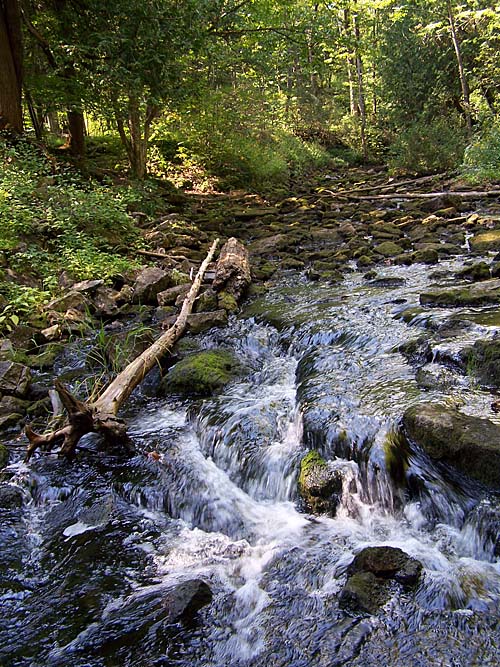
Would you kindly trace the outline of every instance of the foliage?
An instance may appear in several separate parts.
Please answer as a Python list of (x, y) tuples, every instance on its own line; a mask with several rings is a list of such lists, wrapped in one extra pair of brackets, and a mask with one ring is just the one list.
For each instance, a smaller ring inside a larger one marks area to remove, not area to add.
[(484, 127), (482, 131), (478, 134), (465, 150), (464, 162), (462, 170), (465, 176), (470, 180), (474, 182), (487, 181), (496, 181), (500, 180), (500, 122), (494, 122)]
[(75, 280), (90, 278), (110, 278), (135, 266), (136, 262), (131, 253), (142, 245), (140, 236), (133, 219), (127, 211), (130, 204), (143, 197), (142, 188), (138, 190), (129, 186), (120, 188), (97, 184), (66, 168), (60, 169), (55, 160), (27, 142), (18, 142), (14, 145), (0, 138), (0, 216), (2, 223), (0, 230), (0, 249), (14, 274), (0, 282), (0, 292), (10, 300), (10, 311), (24, 316), (56, 293), (59, 275), (64, 271)]
[(389, 168), (394, 172), (405, 172), (415, 174), (427, 174), (441, 172), (458, 168), (461, 162), (466, 143), (466, 134), (457, 117), (438, 117), (430, 120), (426, 115), (420, 117), (417, 121), (400, 132), (390, 147), (388, 160)]

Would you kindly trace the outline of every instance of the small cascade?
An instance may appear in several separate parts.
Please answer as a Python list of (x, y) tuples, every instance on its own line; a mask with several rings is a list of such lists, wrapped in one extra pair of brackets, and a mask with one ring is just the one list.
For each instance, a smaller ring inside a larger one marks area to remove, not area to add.
[[(499, 646), (500, 558), (498, 497), (443, 466), (438, 465), (405, 437), (400, 421), (405, 409), (423, 400), (463, 405), (465, 392), (469, 414), (482, 412), (490, 394), (468, 382), (453, 363), (446, 366), (450, 383), (422, 387), (400, 346), (421, 335), (435, 356), (426, 366), (442, 366), (442, 351), (457, 351), (472, 338), (470, 328), (445, 340), (434, 337), (450, 313), (444, 309), (410, 319), (402, 314), (417, 307), (419, 293), (430, 283), (425, 268), (392, 266), (375, 286), (354, 273), (341, 285), (313, 285), (301, 279), (273, 287), (260, 317), (235, 320), (225, 331), (212, 331), (196, 338), (201, 350), (224, 346), (239, 358), (243, 372), (217, 394), (199, 401), (137, 397), (131, 409), (130, 433), (142, 454), (127, 461), (88, 456), (71, 466), (52, 457), (39, 457), (28, 467), (14, 463), (7, 471), (9, 485), (18, 489), (22, 499), (7, 512), (7, 533), (0, 535), (9, 557), (0, 593), (0, 662), (14, 666), (132, 667), (143, 664), (189, 667), (319, 667), (332, 664), (359, 667), (385, 663), (405, 667), (421, 657), (426, 666), (449, 664), (496, 664), (487, 660)], [(397, 548), (421, 562), (424, 571), (417, 586), (410, 591), (391, 581), (387, 600), (373, 616), (347, 612), (339, 602), (354, 556), (370, 545)], [(312, 516), (305, 511), (297, 489), (302, 458), (315, 448), (341, 483), (335, 516)], [(212, 599), (188, 621), (163, 623), (164, 596), (183, 587), (200, 581), (211, 590)], [(289, 322), (279, 331), (266, 322), (266, 309), (289, 314)], [(78, 367), (78, 359), (69, 353), (63, 365)], [(480, 326), (491, 336), (497, 329), (484, 322)], [(26, 625), (27, 608), (34, 621)]]

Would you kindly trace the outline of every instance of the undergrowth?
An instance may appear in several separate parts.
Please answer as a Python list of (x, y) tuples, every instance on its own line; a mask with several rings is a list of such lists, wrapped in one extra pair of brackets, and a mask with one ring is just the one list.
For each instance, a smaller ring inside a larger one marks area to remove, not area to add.
[(137, 204), (147, 197), (143, 186), (102, 184), (86, 179), (71, 167), (25, 141), (12, 142), (0, 136), (0, 296), (10, 318), (12, 314), (22, 319), (58, 293), (58, 280), (63, 272), (73, 281), (99, 277), (106, 280), (138, 266), (133, 252), (142, 246), (142, 241), (129, 210), (137, 210)]

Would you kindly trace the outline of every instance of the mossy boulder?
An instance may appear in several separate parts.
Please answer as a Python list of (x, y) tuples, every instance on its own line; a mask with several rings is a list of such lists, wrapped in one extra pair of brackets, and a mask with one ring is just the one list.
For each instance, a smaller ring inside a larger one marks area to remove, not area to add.
[(218, 309), (218, 298), (216, 292), (210, 288), (203, 291), (197, 298), (194, 305), (194, 312), (200, 313), (201, 312), (210, 312), (214, 311)]
[(434, 264), (438, 263), (439, 259), (439, 255), (438, 251), (434, 248), (427, 248), (425, 249), (418, 250), (411, 254), (411, 259), (413, 263)]
[(500, 387), (500, 338), (498, 337), (491, 340), (479, 340), (475, 342), (473, 346), (467, 347), (461, 351), (460, 356), (466, 369), (472, 374), (479, 379), (482, 384), (494, 387)]
[(163, 392), (184, 395), (208, 396), (220, 389), (232, 380), (241, 370), (241, 365), (231, 353), (223, 350), (210, 350), (191, 355), (181, 360), (171, 368), (162, 382)]
[(487, 280), (491, 279), (491, 275), (490, 266), (485, 262), (479, 262), (465, 268), (457, 274), (457, 278), (469, 280), (475, 282)]
[(374, 252), (387, 258), (394, 257), (403, 253), (403, 248), (399, 245), (391, 241), (386, 241), (374, 247)]
[(347, 569), (349, 576), (340, 596), (340, 606), (355, 611), (359, 611), (371, 614), (375, 614), (383, 604), (388, 601), (391, 591), (388, 580), (393, 580), (407, 589), (412, 588), (418, 581), (421, 575), (422, 565), (419, 561), (411, 557), (400, 549), (388, 546), (379, 546), (377, 547), (367, 547), (357, 554)]
[(420, 303), (423, 305), (438, 306), (477, 306), (492, 303), (500, 303), (500, 279), (492, 279), (466, 286), (452, 288), (426, 292), (420, 295)]
[(341, 608), (356, 612), (362, 612), (373, 615), (377, 613), (381, 606), (388, 601), (390, 594), (389, 588), (387, 582), (378, 578), (370, 572), (360, 572), (353, 575), (348, 578), (339, 598), (339, 604)]
[(326, 462), (316, 450), (312, 450), (301, 460), (299, 480), (298, 482), (299, 492), (305, 503), (308, 510), (316, 514), (327, 514), (334, 517), (342, 492), (342, 477), (339, 470), (332, 469), (330, 465)]
[(226, 291), (223, 291), (216, 295), (216, 303), (218, 308), (225, 311), (229, 313), (238, 312), (239, 308), (238, 302), (235, 296)]
[(456, 468), (466, 475), (488, 486), (496, 488), (500, 487), (500, 426), (486, 419), (466, 415), (451, 407), (435, 403), (422, 403), (408, 409), (403, 415), (403, 427), (408, 438), (420, 446), (434, 461), (443, 463)]
[(496, 251), (500, 250), (500, 229), (496, 229), (478, 234), (471, 239), (470, 240), (470, 248), (475, 252), (482, 253), (490, 251)]

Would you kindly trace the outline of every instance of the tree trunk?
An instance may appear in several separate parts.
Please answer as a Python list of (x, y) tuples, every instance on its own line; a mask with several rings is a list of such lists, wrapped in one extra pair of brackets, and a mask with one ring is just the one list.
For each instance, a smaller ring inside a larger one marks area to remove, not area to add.
[(31, 93), (25, 89), (25, 97), (30, 117), (37, 140), (41, 141), (43, 137), (43, 114), (40, 109), (36, 109)]
[(30, 427), (26, 427), (26, 434), (30, 442), (25, 459), (27, 462), (38, 448), (50, 450), (55, 443), (62, 441), (60, 455), (72, 458), (78, 443), (82, 436), (91, 432), (100, 432), (109, 443), (131, 451), (126, 431), (126, 425), (117, 415), (121, 406), (129, 397), (134, 389), (163, 356), (171, 351), (173, 345), (182, 335), (186, 327), (188, 317), (191, 312), (206, 270), (215, 253), (218, 242), (218, 238), (212, 245), (207, 256), (201, 266), (184, 302), (180, 313), (174, 324), (152, 345), (126, 367), (110, 384), (96, 401), (89, 403), (83, 403), (70, 394), (61, 384), (55, 384), (61, 400), (68, 413), (67, 423), (60, 430), (44, 435), (37, 435)]
[(61, 137), (61, 130), (57, 113), (58, 112), (52, 111), (46, 115), (50, 133), (57, 137)]
[[(355, 67), (350, 43), (349, 42), (346, 59), (349, 90), (350, 114), (353, 116), (357, 115), (356, 95), (355, 91), (354, 74), (353, 74)], [(350, 13), (349, 9), (347, 7), (344, 11), (344, 28), (346, 39), (350, 42), (352, 37)]]
[(81, 157), (85, 155), (85, 124), (83, 112), (79, 110), (67, 110), (67, 116), (69, 132), (69, 149), (72, 155), (76, 157)]
[(465, 72), (461, 50), (456, 28), (455, 18), (450, 0), (447, 0), (447, 9), (448, 19), (450, 26), (451, 35), (457, 61), (462, 92), (463, 102), (463, 107), (469, 138), (472, 134), (472, 121), (469, 86)]
[(359, 19), (356, 13), (353, 18), (353, 22), (355, 41), (355, 57), (357, 78), (358, 98), (358, 104), (360, 120), (360, 134), (363, 156), (366, 161), (368, 156), (368, 152), (366, 136), (366, 126), (367, 122), (366, 115), (366, 106), (364, 88), (364, 80), (363, 65), (360, 50), (360, 36)]
[(20, 10), (18, 0), (0, 0), (0, 129), (10, 129), (21, 134), (23, 128), (22, 105), (22, 39)]

